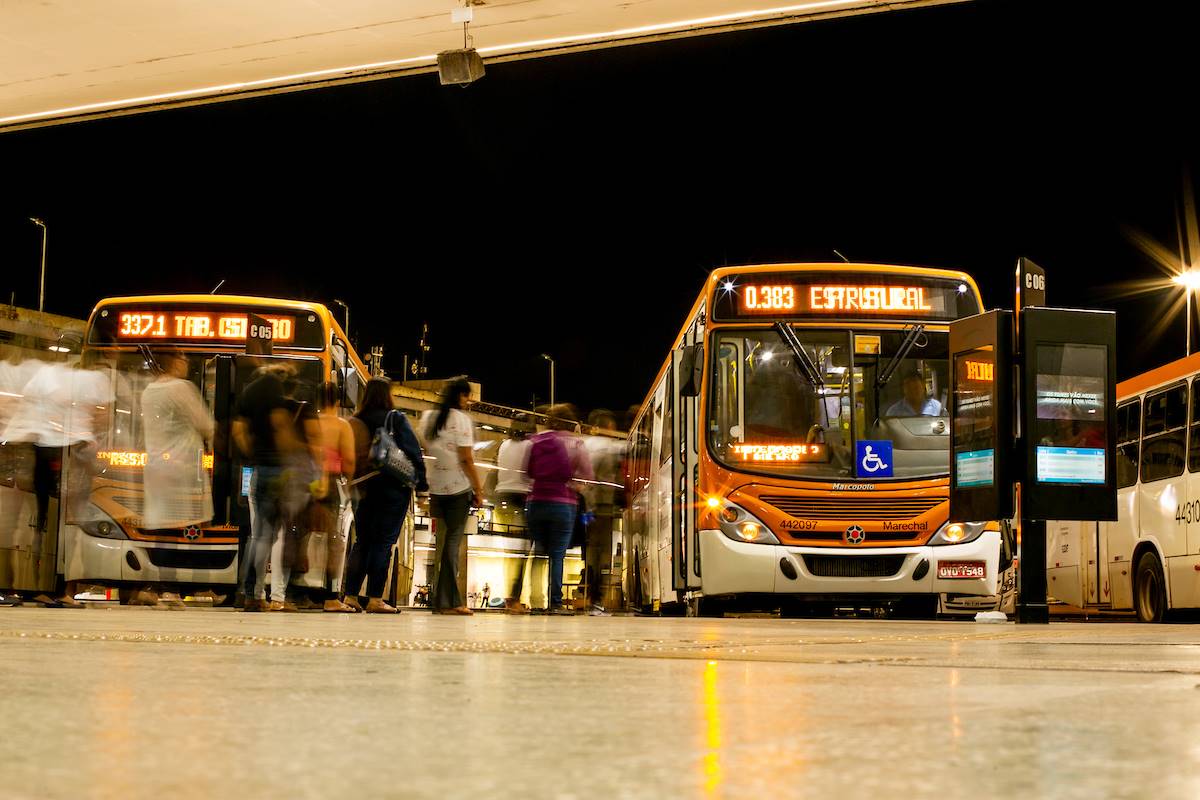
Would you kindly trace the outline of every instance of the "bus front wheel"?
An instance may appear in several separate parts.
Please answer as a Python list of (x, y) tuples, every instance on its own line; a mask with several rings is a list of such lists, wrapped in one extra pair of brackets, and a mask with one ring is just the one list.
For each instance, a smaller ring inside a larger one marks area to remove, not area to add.
[(1166, 604), (1165, 582), (1162, 567), (1156, 555), (1152, 552), (1145, 552), (1138, 560), (1134, 573), (1134, 605), (1138, 621), (1150, 623), (1162, 622), (1166, 612)]

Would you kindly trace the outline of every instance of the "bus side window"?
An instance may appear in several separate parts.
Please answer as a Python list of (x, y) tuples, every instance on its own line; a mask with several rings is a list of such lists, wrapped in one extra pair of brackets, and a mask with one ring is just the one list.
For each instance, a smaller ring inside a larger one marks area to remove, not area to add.
[(1198, 409), (1198, 401), (1200, 401), (1200, 378), (1192, 380), (1192, 400), (1190, 416), (1189, 437), (1188, 468), (1190, 472), (1200, 472), (1200, 417), (1200, 409)]
[[(1118, 446), (1116, 456), (1117, 488), (1125, 488), (1136, 484), (1138, 475), (1140, 422), (1141, 414), (1141, 402), (1138, 400), (1118, 407), (1117, 412), (1117, 436)], [(1197, 452), (1194, 443), (1192, 453)]]
[(1141, 480), (1145, 483), (1182, 475), (1186, 458), (1187, 396), (1187, 384), (1182, 384), (1146, 397), (1143, 421), (1143, 443), (1141, 455)]

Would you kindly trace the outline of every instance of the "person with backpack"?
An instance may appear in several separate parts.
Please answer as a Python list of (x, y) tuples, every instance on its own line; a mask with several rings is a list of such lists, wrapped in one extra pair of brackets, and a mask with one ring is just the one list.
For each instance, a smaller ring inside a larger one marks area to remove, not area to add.
[(474, 429), (472, 420), (465, 412), (470, 402), (470, 384), (464, 379), (455, 379), (448, 385), (439, 408), (424, 412), (419, 425), (428, 452), (433, 460), (429, 478), (431, 498), (430, 509), (435, 521), (437, 575), (434, 582), (432, 604), (434, 613), (468, 615), (474, 614), (465, 604), (458, 582), (458, 564), (468, 515), (472, 506), (482, 507), (483, 487), (473, 461)]
[(575, 531), (579, 497), (575, 480), (591, 480), (593, 476), (590, 461), (582, 440), (574, 433), (578, 420), (573, 407), (560, 403), (549, 410), (549, 430), (532, 437), (526, 469), (531, 484), (526, 515), (528, 526), (535, 540), (543, 546), (549, 559), (548, 596), (548, 611), (553, 614), (573, 614), (563, 606), (562, 580), (565, 555)]
[[(355, 462), (365, 466), (358, 471), (366, 477), (358, 486), (360, 499), (355, 512), (356, 536), (348, 558), (344, 603), (352, 609), (372, 613), (398, 614), (400, 610), (382, 600), (392, 551), (408, 511), (413, 490), (423, 492), (428, 490), (422, 450), (405, 414), (394, 408), (390, 383), (383, 378), (372, 378), (367, 384), (359, 408), (351, 421), (355, 440)], [(387, 432), (412, 467), (412, 483), (408, 482), (372, 460), (373, 446)], [(365, 577), (367, 604), (363, 608), (358, 597)]]

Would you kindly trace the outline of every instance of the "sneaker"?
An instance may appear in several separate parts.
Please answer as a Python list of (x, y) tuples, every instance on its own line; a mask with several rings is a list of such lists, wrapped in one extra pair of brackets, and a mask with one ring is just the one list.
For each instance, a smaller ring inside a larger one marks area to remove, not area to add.
[(213, 607), (222, 605), (227, 600), (227, 595), (216, 593), (210, 589), (195, 593), (194, 598), (201, 601), (209, 601)]
[(275, 612), (294, 613), (298, 612), (296, 605), (290, 601), (276, 601), (272, 600), (267, 606), (265, 610), (269, 612)]
[(611, 614), (602, 606), (598, 604), (593, 604), (588, 611), (589, 616), (611, 616)]
[(14, 607), (23, 605), (23, 600), (20, 595), (14, 594), (0, 594), (0, 606), (5, 606)]
[(267, 607), (267, 603), (265, 599), (249, 598), (245, 598), (242, 611), (247, 613), (254, 612), (261, 612), (265, 611)]
[(575, 616), (575, 611), (568, 607), (558, 607), (550, 610), (549, 614), (556, 616)]
[(186, 607), (184, 602), (178, 593), (168, 592), (164, 592), (159, 595), (156, 605), (161, 608), (177, 609), (181, 609)]

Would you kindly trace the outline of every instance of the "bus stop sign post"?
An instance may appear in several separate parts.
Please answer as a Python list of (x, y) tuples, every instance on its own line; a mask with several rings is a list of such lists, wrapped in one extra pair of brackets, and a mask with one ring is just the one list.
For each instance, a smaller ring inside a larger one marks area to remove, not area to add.
[(1007, 327), (1005, 312), (992, 312), (950, 323), (952, 399), (950, 520), (955, 521), (1004, 520), (1012, 516), (1014, 486), (1020, 485), (1020, 578), (1017, 609), (1017, 623), (1045, 623), (1049, 621), (1046, 586), (1046, 519), (1098, 521), (1116, 519), (1115, 454), (1115, 315), (1111, 312), (1043, 308), (1025, 305), (1033, 301), (1044, 302), (1045, 272), (1024, 258), (1017, 266), (1017, 312)]

